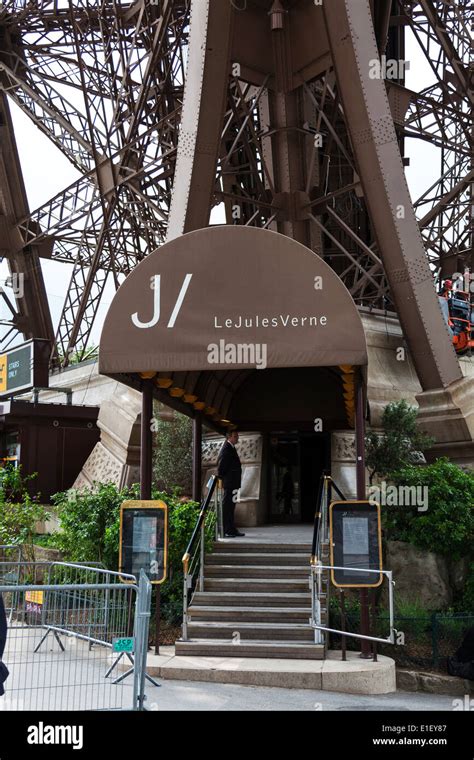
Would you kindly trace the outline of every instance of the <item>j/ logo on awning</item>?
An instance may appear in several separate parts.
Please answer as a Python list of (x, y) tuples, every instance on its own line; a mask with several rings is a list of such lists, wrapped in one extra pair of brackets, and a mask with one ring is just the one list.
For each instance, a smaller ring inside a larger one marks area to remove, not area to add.
[[(154, 327), (159, 323), (161, 306), (161, 275), (155, 275), (151, 278), (150, 287), (154, 294), (154, 301), (153, 316), (151, 320), (147, 322), (142, 322), (139, 317), (138, 311), (131, 316), (132, 322), (137, 329), (149, 329)], [(185, 278), (179, 294), (169, 321), (167, 327), (172, 328), (174, 327), (183, 303), (186, 294), (193, 276), (192, 274), (187, 274)]]

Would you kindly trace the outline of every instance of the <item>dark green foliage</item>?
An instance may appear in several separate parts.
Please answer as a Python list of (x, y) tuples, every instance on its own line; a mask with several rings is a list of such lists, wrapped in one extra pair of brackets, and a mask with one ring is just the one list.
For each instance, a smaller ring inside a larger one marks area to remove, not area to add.
[(469, 572), (467, 580), (461, 602), (459, 606), (462, 610), (471, 614), (474, 614), (474, 561), (470, 565)]
[(120, 506), (125, 500), (138, 498), (138, 487), (120, 490), (112, 483), (94, 483), (94, 489), (84, 489), (80, 491), (74, 489), (56, 494), (51, 499), (56, 506), (61, 525), (62, 532), (56, 535), (54, 542), (57, 548), (61, 549), (68, 561), (87, 562), (92, 560), (104, 563), (109, 569), (118, 569), (118, 536), (113, 532), (118, 519)]
[(424, 467), (409, 465), (391, 475), (391, 481), (398, 486), (428, 486), (428, 510), (420, 514), (415, 507), (399, 506), (384, 506), (383, 513), (387, 535), (390, 540), (407, 541), (420, 548), (456, 559), (466, 556), (473, 552), (474, 542), (474, 473), (464, 470), (445, 459), (439, 459), (434, 463)]
[(382, 422), (383, 431), (381, 435), (373, 431), (369, 432), (366, 437), (366, 464), (370, 474), (370, 483), (376, 474), (383, 477), (412, 463), (414, 452), (423, 450), (430, 447), (433, 443), (433, 439), (427, 436), (418, 429), (416, 424), (418, 412), (416, 408), (409, 406), (406, 401), (402, 400), (387, 405), (383, 413)]
[(154, 419), (154, 455), (153, 468), (154, 482), (158, 488), (169, 493), (179, 492), (184, 495), (191, 495), (192, 491), (192, 420), (182, 414), (177, 414), (173, 421), (166, 421), (159, 418)]
[[(92, 345), (85, 350), (81, 350), (76, 352), (69, 353), (67, 362), (70, 366), (79, 364), (98, 359), (98, 354), (99, 350), (98, 346)], [(58, 351), (58, 358), (63, 365), (65, 356), (62, 351)]]
[[(54, 544), (63, 551), (66, 561), (99, 561), (112, 570), (118, 570), (120, 523), (120, 506), (124, 501), (139, 498), (139, 486), (135, 485), (130, 488), (121, 490), (111, 483), (103, 484), (96, 483), (93, 490), (87, 489), (79, 491), (72, 490), (54, 495), (53, 500), (57, 506), (63, 532), (55, 536)], [(153, 489), (152, 498), (163, 500), (169, 507), (169, 549), (168, 580), (163, 584), (161, 596), (163, 616), (174, 622), (182, 613), (182, 558), (198, 518), (201, 506), (193, 502), (182, 502), (176, 494), (172, 495)]]
[(27, 485), (35, 478), (36, 474), (23, 476), (21, 466), (17, 468), (10, 464), (0, 471), (0, 544), (32, 544), (36, 523), (48, 519), (48, 512), (39, 502), (39, 495), (31, 498)]

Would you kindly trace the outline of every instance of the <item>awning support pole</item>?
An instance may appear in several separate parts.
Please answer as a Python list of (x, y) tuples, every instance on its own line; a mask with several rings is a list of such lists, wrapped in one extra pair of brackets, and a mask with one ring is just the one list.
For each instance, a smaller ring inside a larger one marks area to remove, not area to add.
[(202, 415), (198, 412), (193, 419), (193, 436), (192, 457), (193, 479), (193, 486), (192, 495), (193, 501), (201, 503), (202, 479), (201, 471), (202, 467)]
[[(356, 418), (356, 468), (357, 498), (362, 501), (366, 499), (366, 478), (365, 455), (365, 420), (364, 397), (364, 387), (362, 378), (360, 376), (357, 385)], [(360, 589), (361, 618), (361, 635), (370, 635), (370, 623), (369, 614), (368, 593), (367, 589)], [(361, 658), (368, 659), (371, 655), (371, 649), (369, 640), (361, 639)]]
[[(140, 496), (142, 500), (151, 500), (152, 492), (152, 462), (153, 440), (152, 426), (153, 414), (153, 380), (144, 378), (142, 386), (141, 438), (140, 457)], [(159, 654), (160, 616), (160, 591), (161, 587), (158, 583), (156, 586), (155, 629), (155, 654)]]
[(140, 461), (140, 495), (142, 500), (150, 500), (152, 489), (152, 453), (153, 437), (152, 430), (153, 408), (153, 381), (148, 379), (144, 379), (142, 388), (141, 438)]

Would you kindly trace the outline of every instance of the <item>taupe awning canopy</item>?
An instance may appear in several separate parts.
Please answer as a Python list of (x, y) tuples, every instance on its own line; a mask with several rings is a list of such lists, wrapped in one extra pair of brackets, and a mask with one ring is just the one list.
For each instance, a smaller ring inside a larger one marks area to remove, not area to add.
[(301, 244), (283, 235), (262, 229), (239, 226), (221, 226), (195, 231), (171, 241), (146, 258), (130, 275), (116, 294), (104, 324), (100, 346), (100, 372), (132, 385), (136, 376), (156, 376), (156, 388), (199, 409), (208, 409), (219, 418), (228, 413), (232, 397), (254, 372), (290, 368), (343, 367), (349, 373), (351, 368), (367, 365), (367, 347), (360, 315), (348, 291), (333, 270), (318, 256)]

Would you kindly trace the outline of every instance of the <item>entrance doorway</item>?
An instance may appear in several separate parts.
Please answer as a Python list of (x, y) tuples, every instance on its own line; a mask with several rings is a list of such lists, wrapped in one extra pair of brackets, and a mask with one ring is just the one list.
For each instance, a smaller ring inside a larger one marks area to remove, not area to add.
[(267, 522), (272, 523), (312, 523), (314, 519), (319, 482), (323, 471), (330, 469), (330, 438), (328, 434), (315, 434), (294, 432), (290, 433), (282, 433), (276, 432), (269, 435), (269, 455), (268, 460), (269, 478)]

